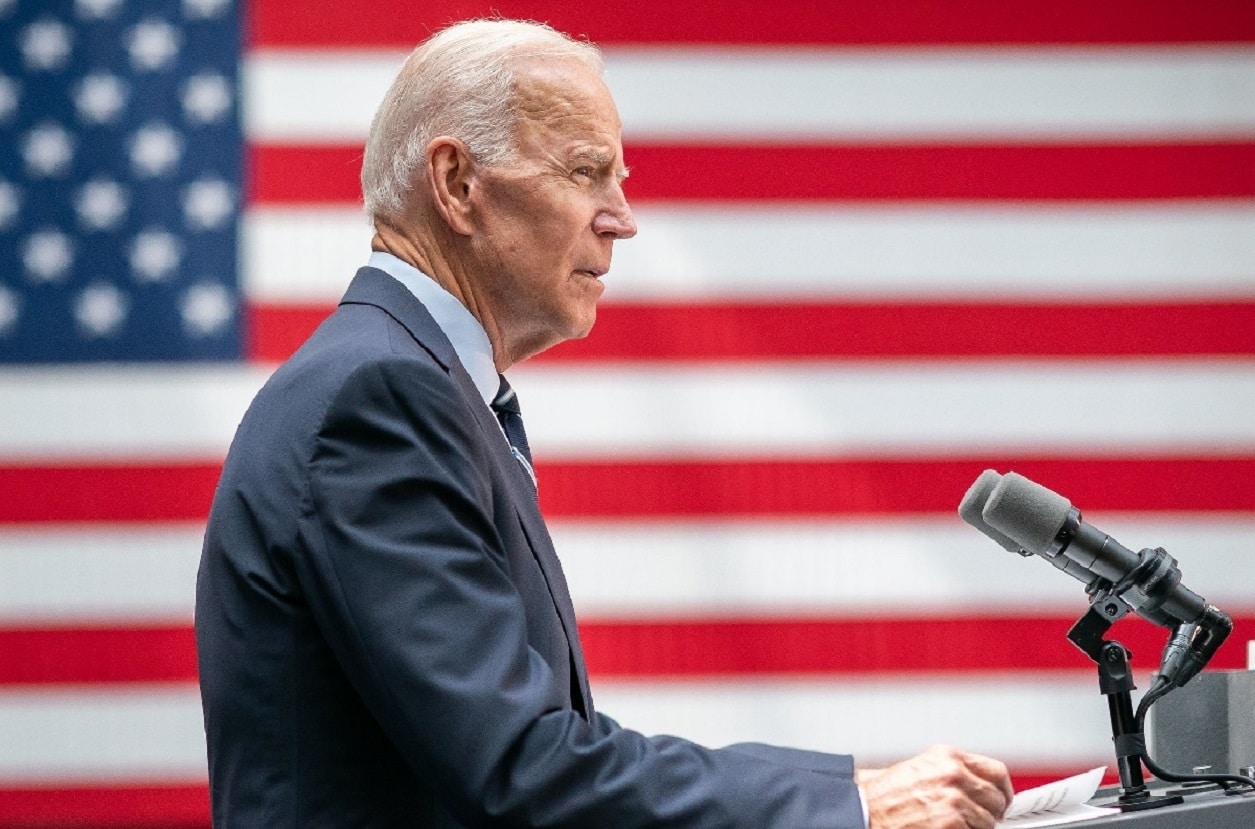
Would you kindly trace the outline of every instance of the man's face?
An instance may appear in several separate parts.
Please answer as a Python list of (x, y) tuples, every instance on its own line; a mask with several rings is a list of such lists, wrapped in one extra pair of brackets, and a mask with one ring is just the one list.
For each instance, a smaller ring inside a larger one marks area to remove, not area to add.
[(521, 344), (525, 353), (543, 349), (563, 340), (586, 336), (595, 321), (596, 303), (604, 289), (600, 279), (610, 268), (613, 241), (635, 235), (636, 227), (621, 187), (624, 175), (619, 117), (608, 89), (595, 73), (575, 60), (539, 63), (520, 73), (520, 112), (515, 159), (480, 171), (471, 184), (479, 231), (472, 241), (478, 279), (494, 321), (507, 342)]

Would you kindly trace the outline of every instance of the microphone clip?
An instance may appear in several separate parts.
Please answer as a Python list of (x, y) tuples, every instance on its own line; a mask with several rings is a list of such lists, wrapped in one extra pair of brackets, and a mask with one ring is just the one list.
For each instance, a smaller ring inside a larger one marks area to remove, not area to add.
[(1138, 719), (1132, 707), (1131, 692), (1136, 689), (1130, 664), (1131, 652), (1118, 641), (1104, 639), (1105, 635), (1114, 623), (1129, 613), (1132, 607), (1114, 590), (1118, 586), (1107, 583), (1093, 592), (1089, 609), (1069, 630), (1067, 638), (1095, 662), (1097, 668), (1100, 692), (1108, 701), (1113, 743), (1122, 789), (1117, 804), (1122, 811), (1136, 811), (1181, 803), (1181, 796), (1152, 796), (1146, 784), (1141, 761), (1146, 752), (1144, 736)]
[(1130, 606), (1118, 596), (1104, 590), (1092, 596), (1089, 610), (1077, 620), (1067, 634), (1068, 640), (1100, 666), (1106, 662), (1105, 649), (1109, 642), (1104, 638), (1108, 630), (1118, 621), (1130, 612)]

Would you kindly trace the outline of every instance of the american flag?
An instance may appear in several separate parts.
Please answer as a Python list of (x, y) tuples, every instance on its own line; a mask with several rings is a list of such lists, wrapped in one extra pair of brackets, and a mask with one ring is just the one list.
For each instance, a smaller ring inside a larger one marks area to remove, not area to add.
[[(1041, 562), (1010, 556), (959, 521), (954, 508), (982, 468), (1014, 469), (1064, 494), (1128, 547), (1164, 546), (1180, 561), (1186, 584), (1235, 616), (1238, 629), (1212, 665), (1243, 668), (1255, 622), (1255, 8), (1248, 0), (1055, 2), (889, 0), (572, 4), (555, 0), (311, 3), (252, 0), (0, 0), (0, 640), (0, 826), (207, 826), (205, 760), (191, 631), (192, 589), (204, 516), (234, 424), (265, 377), (331, 309), (368, 250), (356, 181), (366, 124), (406, 51), (448, 21), (491, 14), (540, 20), (603, 45), (621, 116), (639, 237), (619, 244), (595, 332), (513, 370), (538, 463), (541, 499), (571, 583), (599, 707), (640, 731), (679, 733), (710, 745), (752, 739), (855, 753), (861, 763), (886, 763), (943, 740), (1006, 759), (1021, 786), (1112, 761), (1109, 726), (1091, 665), (1063, 636), (1086, 606), (1081, 587)], [(1114, 629), (1143, 674), (1154, 667), (1166, 632), (1133, 618)]]

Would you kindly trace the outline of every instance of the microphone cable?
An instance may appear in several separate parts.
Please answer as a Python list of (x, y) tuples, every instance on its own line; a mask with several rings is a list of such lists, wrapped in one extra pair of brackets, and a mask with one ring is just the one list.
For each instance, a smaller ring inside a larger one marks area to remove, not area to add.
[[(1213, 783), (1221, 787), (1226, 793), (1234, 791), (1230, 786), (1240, 786), (1255, 791), (1255, 779), (1238, 774), (1210, 773), (1199, 773), (1185, 774), (1171, 772), (1161, 767), (1151, 759), (1144, 749), (1139, 758), (1156, 778), (1172, 783)], [(1135, 722), (1138, 733), (1144, 733), (1145, 718), (1152, 705), (1175, 688), (1172, 684), (1157, 673), (1151, 685), (1139, 703), (1135, 716)]]

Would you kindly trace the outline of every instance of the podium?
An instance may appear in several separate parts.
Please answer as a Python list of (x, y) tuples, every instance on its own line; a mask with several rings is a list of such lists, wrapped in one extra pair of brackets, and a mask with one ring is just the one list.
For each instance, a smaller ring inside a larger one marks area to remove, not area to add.
[[(1209, 790), (1185, 795), (1185, 801), (1181, 804), (1154, 809), (1110, 815), (1066, 825), (1070, 829), (1252, 829), (1255, 825), (1255, 791), (1228, 795), (1218, 790)], [(1101, 789), (1090, 803), (1096, 806), (1113, 805), (1119, 793), (1118, 788)], [(1178, 791), (1179, 787), (1165, 785), (1153, 787), (1156, 794), (1161, 789)]]

